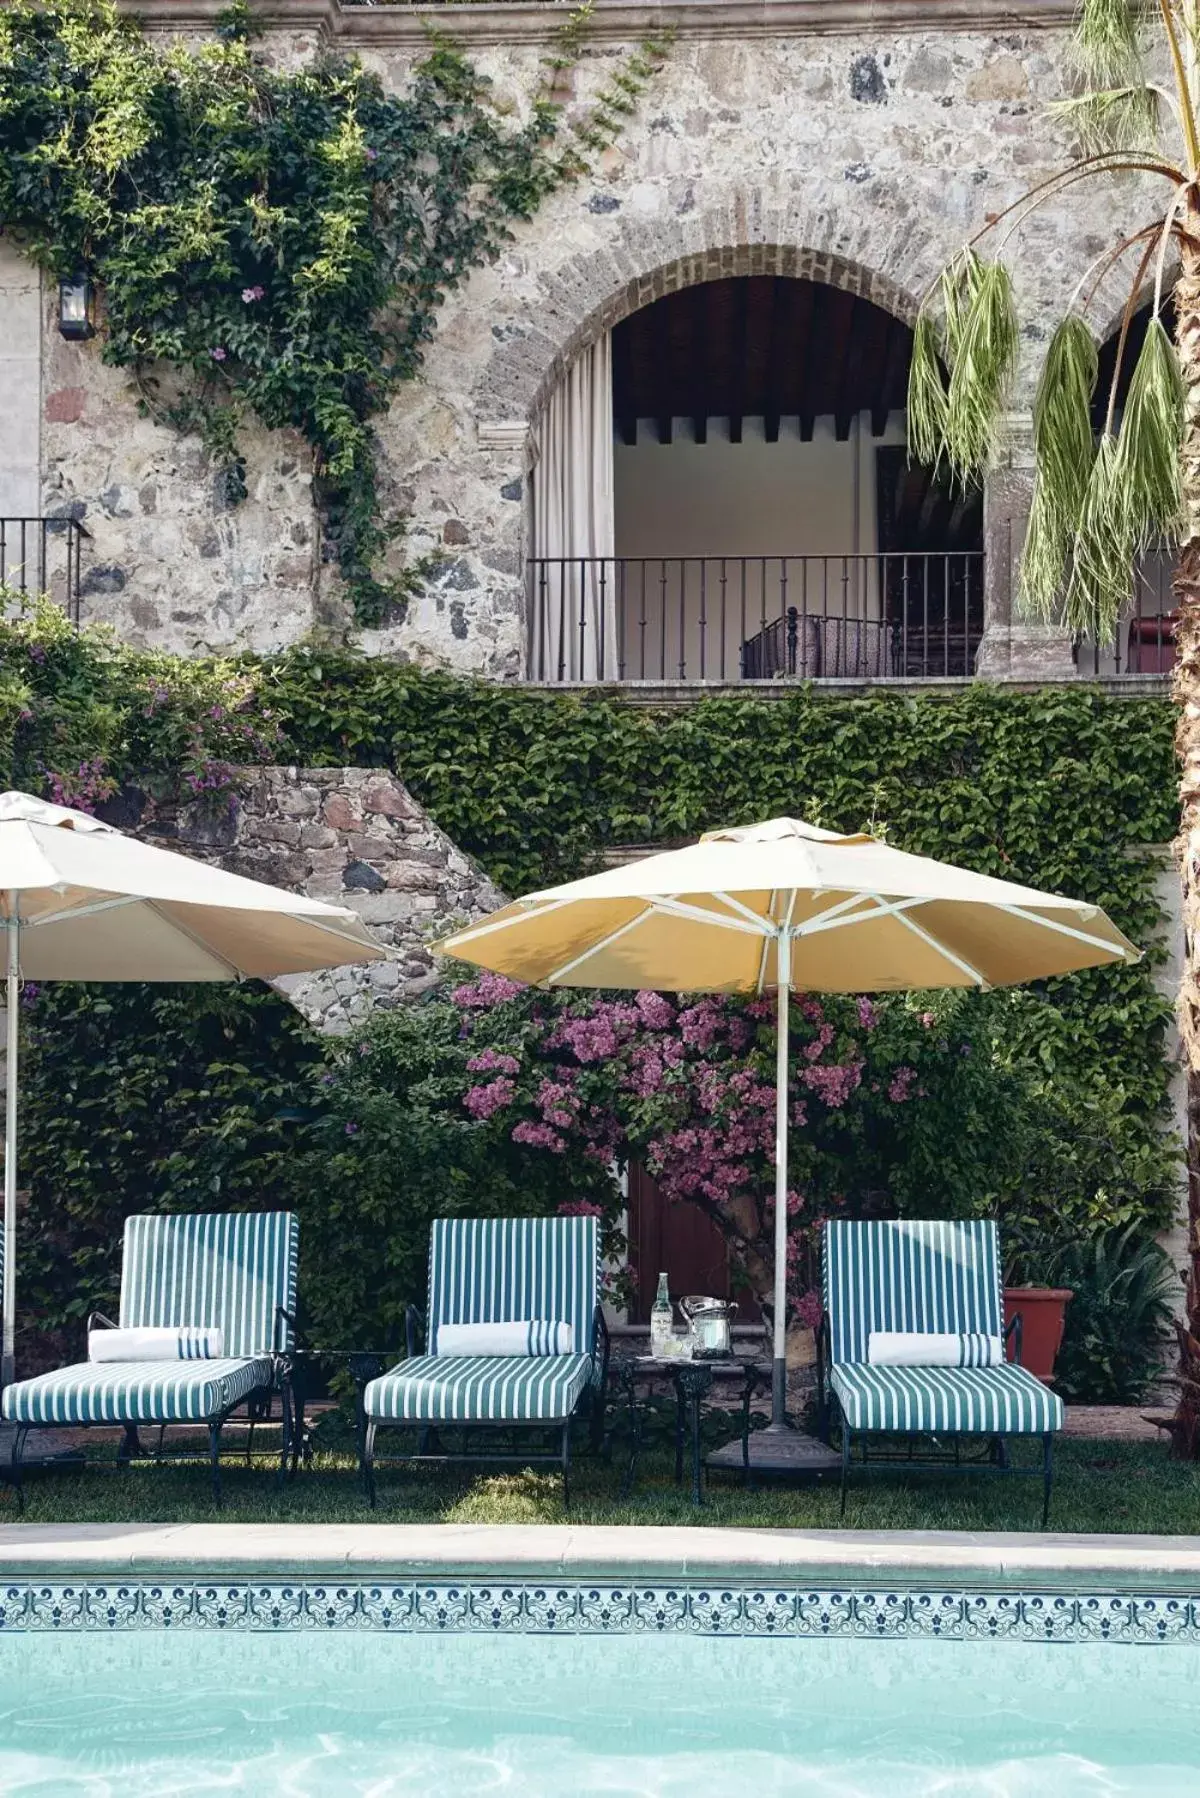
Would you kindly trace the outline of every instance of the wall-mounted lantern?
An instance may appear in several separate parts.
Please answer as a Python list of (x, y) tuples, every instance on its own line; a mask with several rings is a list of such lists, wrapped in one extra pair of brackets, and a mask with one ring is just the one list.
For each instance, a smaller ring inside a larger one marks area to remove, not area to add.
[(81, 271), (59, 280), (59, 330), (63, 338), (70, 340), (85, 340), (94, 336), (94, 290), (92, 281), (85, 271)]

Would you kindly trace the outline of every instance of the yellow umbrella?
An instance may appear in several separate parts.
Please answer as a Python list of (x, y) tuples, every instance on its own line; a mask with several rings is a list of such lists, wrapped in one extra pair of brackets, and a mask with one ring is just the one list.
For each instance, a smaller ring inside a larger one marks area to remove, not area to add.
[(521, 898), (439, 945), (443, 952), (534, 985), (778, 993), (773, 1427), (785, 1422), (787, 1086), (789, 990), (860, 992), (1017, 984), (1092, 966), (1137, 961), (1140, 953), (1099, 908), (897, 850), (865, 833), (840, 835), (789, 818), (706, 833), (698, 843)]

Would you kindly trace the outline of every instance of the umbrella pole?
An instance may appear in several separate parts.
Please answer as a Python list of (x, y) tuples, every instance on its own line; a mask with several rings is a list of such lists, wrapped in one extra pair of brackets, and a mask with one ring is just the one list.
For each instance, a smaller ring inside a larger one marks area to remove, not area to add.
[(777, 935), (777, 1045), (776, 1090), (774, 1294), (772, 1392), (772, 1430), (787, 1427), (786, 1405), (787, 1265), (788, 1228), (787, 1199), (789, 998), (790, 974), (790, 937), (785, 924)]
[(11, 896), (11, 911), (6, 923), (7, 953), (6, 1086), (4, 1161), (3, 1268), (2, 1307), (2, 1352), (0, 1356), (0, 1388), (9, 1386), (15, 1376), (15, 1236), (16, 1228), (19, 963), (19, 938), (18, 895)]

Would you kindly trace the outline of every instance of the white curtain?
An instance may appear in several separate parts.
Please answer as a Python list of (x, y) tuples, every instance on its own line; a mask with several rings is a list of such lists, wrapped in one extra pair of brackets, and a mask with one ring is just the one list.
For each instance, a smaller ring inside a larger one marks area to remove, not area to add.
[(617, 678), (618, 592), (614, 533), (611, 338), (607, 332), (578, 357), (551, 394), (536, 434), (538, 458), (534, 469), (533, 552), (529, 669), (532, 679), (590, 681)]

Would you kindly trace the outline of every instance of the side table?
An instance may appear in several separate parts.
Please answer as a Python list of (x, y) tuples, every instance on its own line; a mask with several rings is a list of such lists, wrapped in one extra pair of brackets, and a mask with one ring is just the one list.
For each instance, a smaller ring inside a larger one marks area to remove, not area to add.
[(749, 1359), (707, 1360), (659, 1359), (643, 1356), (625, 1358), (613, 1368), (624, 1394), (631, 1439), (629, 1463), (621, 1486), (623, 1496), (632, 1491), (643, 1440), (644, 1405), (638, 1401), (638, 1390), (656, 1380), (670, 1379), (676, 1399), (675, 1442), (675, 1480), (682, 1485), (684, 1441), (690, 1423), (693, 1503), (698, 1506), (704, 1504), (700, 1434), (701, 1406), (715, 1385), (740, 1387), (743, 1458), (749, 1434), (750, 1403), (757, 1389), (770, 1387), (771, 1363)]
[(398, 1359), (399, 1351), (371, 1351), (362, 1349), (305, 1347), (289, 1351), (291, 1366), (292, 1422), (291, 1443), (291, 1473), (295, 1473), (302, 1455), (306, 1463), (311, 1459), (311, 1442), (305, 1418), (306, 1376), (308, 1368), (314, 1363), (324, 1361), (342, 1361), (356, 1384), (355, 1431), (361, 1458), (365, 1425), (362, 1408), (362, 1395), (367, 1383), (382, 1373)]

